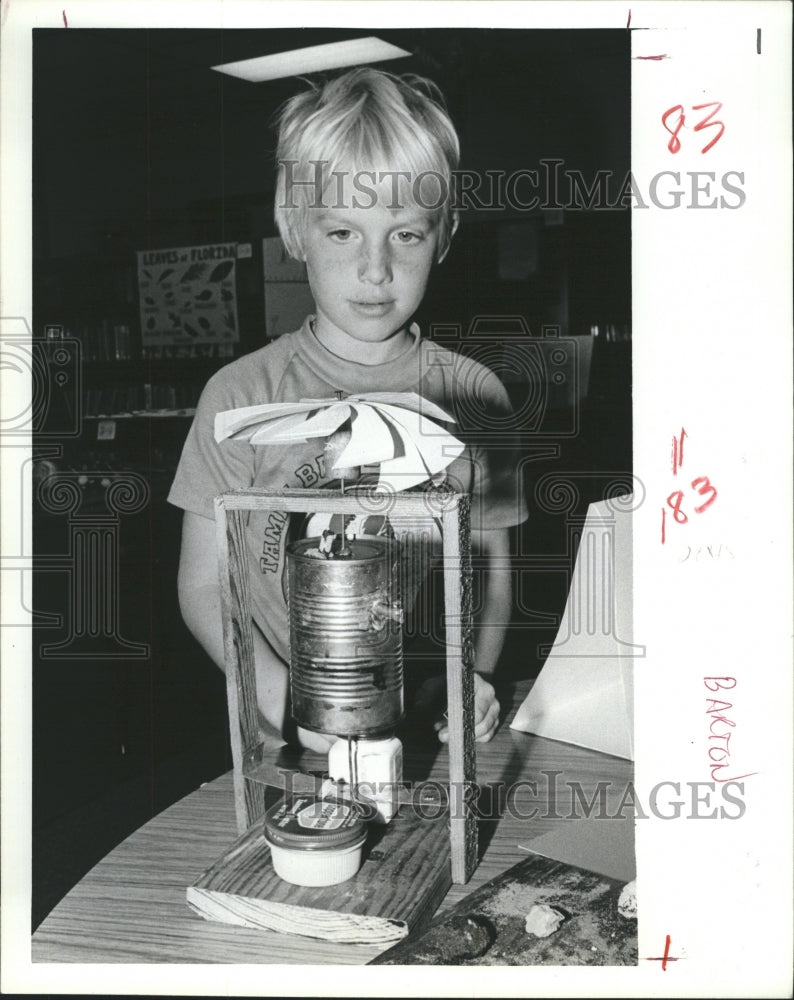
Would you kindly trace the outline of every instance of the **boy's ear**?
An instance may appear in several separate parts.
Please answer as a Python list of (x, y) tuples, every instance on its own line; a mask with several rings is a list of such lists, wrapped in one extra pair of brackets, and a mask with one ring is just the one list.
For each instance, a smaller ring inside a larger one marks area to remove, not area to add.
[(441, 263), (446, 256), (451, 245), (452, 240), (457, 230), (459, 223), (459, 215), (458, 211), (454, 211), (452, 215), (449, 235), (445, 246), (439, 255), (437, 263)]

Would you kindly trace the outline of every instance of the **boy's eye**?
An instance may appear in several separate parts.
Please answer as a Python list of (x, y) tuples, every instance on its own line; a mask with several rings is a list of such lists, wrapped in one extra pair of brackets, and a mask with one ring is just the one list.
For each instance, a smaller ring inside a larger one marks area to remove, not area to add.
[(421, 234), (411, 231), (404, 230), (402, 231), (398, 231), (395, 235), (397, 242), (404, 244), (412, 244), (421, 241), (423, 237)]
[(349, 241), (353, 234), (351, 230), (343, 228), (339, 228), (331, 231), (328, 235), (337, 242), (343, 243)]

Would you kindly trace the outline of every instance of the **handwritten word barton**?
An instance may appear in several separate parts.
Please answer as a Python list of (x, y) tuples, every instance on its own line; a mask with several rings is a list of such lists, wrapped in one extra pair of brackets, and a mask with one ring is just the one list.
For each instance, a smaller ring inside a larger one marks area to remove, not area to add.
[[(724, 714), (733, 708), (732, 703), (713, 698), (706, 698), (706, 714), (710, 716), (708, 757), (712, 780), (721, 783), (736, 781), (757, 774), (756, 772), (721, 777), (719, 772), (730, 766), (730, 742), (737, 723)], [(737, 682), (735, 677), (704, 677), (704, 685), (708, 691), (715, 693), (722, 689), (731, 690), (736, 687)]]

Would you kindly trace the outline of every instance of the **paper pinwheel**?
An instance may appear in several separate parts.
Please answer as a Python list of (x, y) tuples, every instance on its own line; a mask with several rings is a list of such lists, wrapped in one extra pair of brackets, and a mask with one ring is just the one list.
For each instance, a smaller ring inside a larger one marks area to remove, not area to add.
[(217, 443), (226, 439), (247, 440), (253, 445), (288, 444), (320, 437), (329, 437), (348, 426), (350, 436), (333, 462), (333, 469), (351, 468), (380, 463), (379, 486), (399, 491), (420, 484), (445, 469), (464, 449), (464, 444), (436, 422), (455, 423), (454, 419), (439, 407), (413, 392), (371, 392), (338, 399), (305, 399), (295, 403), (263, 404), (224, 411), (216, 415), (214, 432)]

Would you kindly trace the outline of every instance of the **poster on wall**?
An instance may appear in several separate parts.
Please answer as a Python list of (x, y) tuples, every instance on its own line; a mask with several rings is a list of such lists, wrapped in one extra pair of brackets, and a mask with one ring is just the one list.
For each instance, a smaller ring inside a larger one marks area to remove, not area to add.
[(300, 327), (306, 316), (317, 311), (308, 281), (305, 263), (293, 259), (288, 256), (280, 237), (266, 237), (262, 242), (265, 313), (265, 326), (268, 338), (273, 339)]
[(208, 245), (141, 251), (137, 255), (142, 341), (144, 347), (197, 345), (202, 344), (229, 344), (239, 340), (236, 292), (236, 242)]

